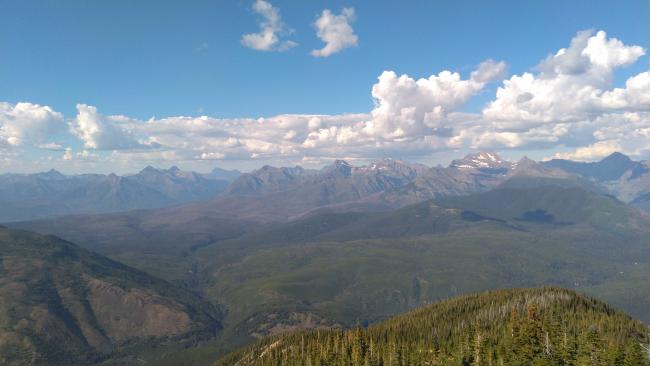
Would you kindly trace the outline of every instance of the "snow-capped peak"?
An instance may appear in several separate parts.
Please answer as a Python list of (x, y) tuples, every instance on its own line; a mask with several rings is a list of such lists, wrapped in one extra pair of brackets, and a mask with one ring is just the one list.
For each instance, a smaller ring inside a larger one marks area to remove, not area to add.
[(463, 158), (452, 161), (450, 167), (460, 169), (508, 169), (512, 167), (512, 163), (504, 160), (497, 154), (492, 152), (481, 152), (477, 153), (469, 154)]

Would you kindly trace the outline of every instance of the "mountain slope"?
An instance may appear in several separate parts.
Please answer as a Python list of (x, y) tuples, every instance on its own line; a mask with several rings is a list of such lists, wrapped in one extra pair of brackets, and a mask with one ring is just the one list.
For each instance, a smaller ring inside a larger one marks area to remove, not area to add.
[(268, 225), (252, 230), (233, 241), (242, 246), (258, 244), (270, 245), (327, 241), (346, 241), (364, 239), (399, 238), (448, 233), (469, 229), (475, 230), (479, 227), (512, 230), (529, 230), (536, 227), (528, 224), (546, 224), (547, 230), (555, 226), (579, 225), (598, 226), (598, 230), (624, 231), (642, 229), (648, 222), (644, 215), (610, 196), (600, 194), (577, 187), (543, 184), (538, 187), (526, 188), (512, 188), (507, 183), (501, 187), (487, 192), (464, 196), (451, 196), (422, 202), (385, 212), (329, 212), (319, 213), (283, 224)]
[(641, 209), (648, 211), (647, 197), (650, 192), (650, 163), (647, 161), (634, 161), (628, 157), (620, 153), (614, 153), (600, 161), (587, 163), (556, 159), (543, 163), (544, 166), (560, 169), (569, 172), (580, 175), (595, 182), (599, 183), (613, 195), (621, 200)]
[(476, 213), (483, 216), (505, 220), (516, 223), (532, 222), (562, 225), (582, 223), (597, 226), (601, 229), (608, 228), (625, 227), (629, 225), (628, 229), (642, 228), (646, 221), (644, 217), (633, 209), (613, 197), (599, 194), (577, 187), (568, 187), (552, 185), (542, 185), (531, 188), (512, 188), (507, 184), (499, 188), (480, 194), (458, 197), (450, 197), (440, 200), (445, 206), (459, 208)]
[(175, 287), (168, 283), (96, 254), (83, 250), (75, 245), (52, 236), (44, 236), (28, 232), (0, 228), (0, 365), (58, 365), (89, 364), (112, 355), (118, 355), (140, 344), (161, 342), (167, 339), (179, 342), (196, 338), (213, 336), (220, 327), (220, 313), (211, 305), (190, 292)]
[(615, 180), (619, 178), (626, 172), (632, 170), (640, 174), (647, 170), (642, 163), (633, 161), (626, 155), (616, 152), (597, 162), (576, 162), (568, 160), (555, 159), (542, 163), (548, 167), (560, 169), (602, 182)]
[(648, 328), (603, 303), (568, 290), (549, 288), (504, 290), (454, 298), (382, 322), (364, 329), (308, 331), (272, 337), (227, 356), (214, 365), (318, 365), (322, 364), (385, 365), (540, 365), (585, 364), (631, 365), (643, 366), (648, 364), (647, 356), (639, 345), (648, 343)]

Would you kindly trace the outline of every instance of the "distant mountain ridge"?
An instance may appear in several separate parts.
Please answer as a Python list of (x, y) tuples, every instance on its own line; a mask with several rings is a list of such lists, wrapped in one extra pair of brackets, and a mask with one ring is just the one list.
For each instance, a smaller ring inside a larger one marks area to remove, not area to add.
[(308, 170), (298, 166), (277, 168), (269, 166), (243, 174), (231, 183), (223, 193), (211, 201), (194, 204), (179, 210), (193, 213), (226, 210), (232, 215), (254, 221), (267, 222), (278, 222), (289, 221), (302, 216), (325, 211), (339, 212), (350, 211), (380, 211), (393, 209), (434, 198), (465, 195), (483, 192), (493, 189), (515, 177), (538, 177), (538, 186), (542, 180), (553, 179), (559, 181), (566, 181), (568, 185), (592, 185), (575, 174), (543, 165), (526, 158), (512, 164), (495, 153), (468, 154), (464, 159), (454, 160), (449, 167), (433, 167), (392, 159), (382, 159), (363, 166), (353, 166), (344, 160), (337, 160), (319, 170)]
[(138, 173), (128, 176), (89, 174), (66, 176), (54, 170), (33, 174), (0, 174), (0, 222), (29, 220), (75, 214), (92, 214), (144, 209), (154, 209), (185, 204), (190, 206), (180, 211), (227, 211), (236, 217), (261, 221), (285, 221), (317, 211), (382, 210), (391, 209), (433, 198), (472, 194), (486, 191), (504, 184), (547, 184), (580, 185), (594, 191), (606, 192), (639, 208), (647, 208), (650, 191), (650, 162), (634, 161), (621, 153), (615, 153), (598, 162), (587, 163), (556, 159), (539, 163), (525, 157), (517, 162), (510, 162), (493, 152), (477, 152), (452, 161), (448, 167), (434, 167), (393, 159), (381, 159), (362, 166), (354, 166), (343, 160), (338, 160), (320, 169), (307, 169), (299, 166), (289, 167), (275, 167), (267, 165), (247, 173), (216, 168), (212, 172), (203, 174), (172, 167), (168, 169), (158, 169), (148, 166)]
[[(289, 220), (313, 212), (358, 210), (363, 211), (392, 209), (434, 198), (468, 195), (487, 191), (503, 185), (522, 188), (528, 186), (558, 185), (567, 187), (578, 186), (591, 191), (612, 195), (639, 208), (645, 207), (650, 190), (650, 163), (634, 161), (622, 154), (615, 153), (598, 162), (588, 163), (560, 160), (537, 162), (525, 157), (516, 162), (510, 162), (491, 152), (478, 152), (452, 161), (448, 167), (432, 167), (391, 159), (379, 160), (364, 166), (354, 166), (340, 159), (319, 170), (308, 170), (298, 166), (279, 168), (266, 166), (258, 170), (243, 174), (230, 185), (221, 196), (205, 206), (217, 207), (222, 203), (238, 201), (243, 203), (236, 207), (226, 204), (234, 215), (240, 213), (245, 217), (256, 220), (269, 221), (280, 221)], [(297, 203), (288, 208), (282, 203), (290, 199)], [(264, 213), (265, 207), (274, 207), (273, 212)]]
[(32, 174), (8, 174), (0, 175), (0, 222), (24, 220), (75, 214), (89, 214), (124, 211), (128, 210), (157, 208), (212, 198), (223, 190), (230, 182), (224, 178), (233, 179), (238, 176), (238, 172), (221, 171), (217, 169), (207, 174), (183, 171), (176, 167), (168, 169), (157, 169), (150, 166), (136, 174), (125, 176), (96, 174), (64, 175), (55, 170)]
[(648, 172), (648, 170), (643, 163), (634, 161), (627, 156), (621, 153), (615, 152), (601, 160), (596, 162), (577, 162), (568, 160), (554, 159), (544, 163), (545, 166), (560, 169), (578, 174), (588, 178), (592, 178), (597, 181), (610, 181), (618, 179), (627, 171), (634, 171), (634, 178)]
[(650, 210), (650, 205), (648, 205), (648, 198), (650, 195), (650, 161), (634, 161), (627, 156), (619, 152), (615, 152), (599, 161), (586, 163), (567, 160), (556, 159), (544, 162), (544, 166), (562, 170), (582, 176), (602, 186), (611, 194), (623, 201), (646, 211)]

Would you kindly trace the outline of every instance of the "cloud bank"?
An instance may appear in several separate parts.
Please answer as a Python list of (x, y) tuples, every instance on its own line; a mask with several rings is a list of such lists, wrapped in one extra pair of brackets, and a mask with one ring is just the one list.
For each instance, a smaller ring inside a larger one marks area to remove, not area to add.
[[(630, 76), (619, 88), (613, 85), (615, 72), (638, 61), (647, 51), (640, 46), (626, 44), (602, 32), (585, 31), (577, 33), (568, 46), (544, 58), (529, 72), (509, 76), (505, 81), (506, 63), (485, 60), (466, 76), (447, 70), (419, 79), (392, 71), (383, 71), (371, 89), (375, 107), (366, 113), (335, 115), (297, 115), (289, 114), (257, 119), (223, 119), (204, 116), (140, 120), (125, 116), (103, 116), (95, 106), (77, 104), (77, 115), (67, 120), (67, 133), (80, 142), (81, 150), (61, 146), (49, 140), (53, 131), (65, 129), (64, 117), (49, 107), (26, 103), (0, 103), (0, 149), (4, 153), (31, 146), (63, 151), (65, 159), (93, 159), (98, 152), (110, 153), (110, 158), (137, 164), (141, 161), (163, 162), (216, 160), (221, 161), (284, 161), (316, 163), (334, 158), (353, 158), (368, 159), (388, 155), (413, 158), (424, 157), (436, 152), (459, 149), (544, 150), (551, 156), (557, 151), (565, 151), (555, 156), (585, 160), (597, 159), (617, 150), (631, 155), (650, 157), (650, 71)], [(477, 113), (466, 113), (462, 108), (477, 94), (485, 91), (488, 84), (499, 82), (493, 98)]]

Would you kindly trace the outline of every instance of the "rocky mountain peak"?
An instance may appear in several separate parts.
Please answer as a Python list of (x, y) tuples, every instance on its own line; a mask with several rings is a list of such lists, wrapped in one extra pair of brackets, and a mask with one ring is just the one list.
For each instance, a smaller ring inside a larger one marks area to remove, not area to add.
[(160, 171), (152, 166), (148, 165), (150, 166), (147, 166), (138, 173), (140, 175), (144, 175), (159, 174), (160, 172)]
[(329, 174), (335, 174), (345, 176), (350, 176), (352, 172), (353, 167), (347, 162), (343, 160), (336, 160), (332, 165), (326, 166), (323, 170), (324, 173)]
[(38, 173), (38, 177), (42, 179), (54, 180), (59, 179), (63, 179), (67, 177), (55, 169), (50, 169), (50, 170), (46, 172)]
[(601, 160), (601, 164), (606, 162), (611, 163), (624, 164), (628, 164), (633, 161), (626, 155), (622, 153), (618, 152), (615, 152)]
[(355, 171), (357, 170), (361, 172), (370, 172), (378, 174), (384, 174), (395, 175), (413, 178), (428, 168), (426, 166), (419, 164), (414, 164), (399, 160), (388, 158), (374, 161), (367, 166), (358, 168)]
[(513, 164), (501, 158), (497, 153), (489, 152), (479, 152), (477, 153), (472, 153), (465, 156), (464, 158), (455, 160), (450, 164), (450, 168), (463, 169), (510, 169)]

